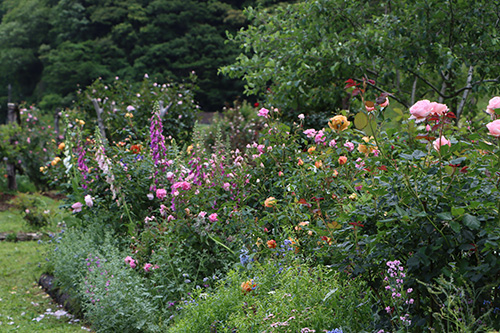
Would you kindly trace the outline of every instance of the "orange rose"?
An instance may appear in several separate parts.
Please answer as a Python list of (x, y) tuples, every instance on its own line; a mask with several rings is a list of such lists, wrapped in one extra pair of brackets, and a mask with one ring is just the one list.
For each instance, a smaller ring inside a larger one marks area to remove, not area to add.
[(267, 244), (268, 248), (269, 248), (273, 249), (276, 248), (277, 244), (275, 240), (269, 240), (268, 242), (267, 240)]
[(338, 160), (339, 164), (342, 165), (346, 163), (347, 161), (347, 157), (345, 156), (340, 156)]
[(242, 283), (241, 286), (242, 292), (245, 294), (252, 291), (256, 286), (256, 284), (252, 281), (254, 280), (249, 280), (247, 281)]

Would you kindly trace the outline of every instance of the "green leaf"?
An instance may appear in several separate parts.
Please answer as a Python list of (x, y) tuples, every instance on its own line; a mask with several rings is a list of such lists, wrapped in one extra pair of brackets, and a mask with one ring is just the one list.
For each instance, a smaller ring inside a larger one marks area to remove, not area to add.
[(365, 128), (368, 124), (368, 118), (366, 114), (362, 112), (360, 112), (355, 116), (354, 120), (354, 124), (357, 129), (361, 130)]
[(476, 230), (480, 228), (480, 223), (478, 219), (474, 216), (469, 214), (465, 214), (463, 218), (463, 221), (465, 225), (471, 229)]
[(427, 154), (419, 150), (415, 150), (412, 155), (414, 159), (418, 159), (426, 157)]
[(459, 224), (458, 222), (453, 220), (452, 222), (451, 220), (449, 224), (451, 228), (455, 233), (459, 233), (461, 228), (460, 222)]
[(461, 207), (455, 208), (457, 207), (452, 207), (451, 210), (451, 214), (454, 216), (460, 216), (464, 214), (465, 213), (465, 209)]
[(443, 213), (438, 213), (437, 215), (440, 219), (444, 220), (449, 221), (453, 219), (450, 213), (449, 212), (445, 212)]

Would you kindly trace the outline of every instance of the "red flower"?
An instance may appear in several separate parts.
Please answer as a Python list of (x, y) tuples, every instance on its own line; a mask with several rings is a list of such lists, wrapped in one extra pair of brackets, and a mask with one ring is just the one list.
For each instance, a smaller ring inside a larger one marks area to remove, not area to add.
[(254, 107), (258, 107), (260, 105), (257, 101), (255, 104), (254, 102)]
[(133, 145), (130, 147), (130, 151), (135, 154), (139, 154), (141, 150), (141, 146), (139, 145)]

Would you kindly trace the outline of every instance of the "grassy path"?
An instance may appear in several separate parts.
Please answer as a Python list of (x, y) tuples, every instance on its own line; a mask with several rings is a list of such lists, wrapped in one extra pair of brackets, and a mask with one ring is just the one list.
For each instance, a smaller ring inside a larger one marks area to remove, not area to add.
[(0, 332), (80, 332), (85, 331), (80, 322), (74, 322), (65, 315), (58, 317), (50, 313), (60, 314), (57, 304), (53, 303), (48, 295), (35, 283), (43, 271), (38, 264), (45, 260), (44, 254), (47, 249), (46, 245), (29, 242), (12, 243), (8, 242), (0, 242)]
[[(31, 241), (12, 243), (3, 240), (0, 244), (0, 332), (84, 332), (88, 329), (79, 322), (66, 315), (36, 283), (43, 272), (43, 265), (46, 257), (46, 253), (51, 247), (47, 244)], [(14, 206), (5, 211), (0, 211), (0, 232), (9, 232), (32, 231), (24, 222), (21, 212)], [(47, 209), (52, 210), (56, 218), (62, 214), (58, 209), (58, 202), (47, 198), (43, 198), (47, 205)], [(57, 229), (55, 218), (54, 219), (54, 223), (46, 228), (46, 233)]]

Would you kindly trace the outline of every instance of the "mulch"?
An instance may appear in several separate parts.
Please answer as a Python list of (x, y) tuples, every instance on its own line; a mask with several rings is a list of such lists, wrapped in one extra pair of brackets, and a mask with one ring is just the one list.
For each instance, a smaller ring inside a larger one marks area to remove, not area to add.
[(3, 193), (0, 193), (0, 211), (6, 211), (14, 207), (14, 205), (7, 203), (15, 197), (15, 195)]

